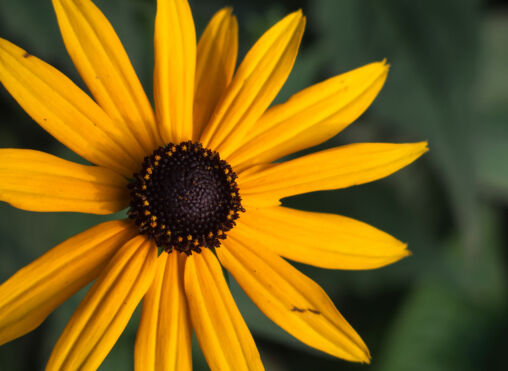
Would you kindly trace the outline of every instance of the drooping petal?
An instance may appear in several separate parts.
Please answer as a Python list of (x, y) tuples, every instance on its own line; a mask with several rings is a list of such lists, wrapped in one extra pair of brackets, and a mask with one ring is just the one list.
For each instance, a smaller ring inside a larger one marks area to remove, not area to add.
[(64, 160), (46, 153), (32, 150), (12, 149), (0, 149), (0, 201), (9, 202), (12, 206), (31, 211), (66, 211), (99, 214), (110, 214), (124, 209), (129, 204), (129, 196), (126, 188), (127, 180), (111, 170), (100, 167), (83, 165)]
[(98, 225), (67, 240), (49, 251), (36, 260), (20, 270), (0, 286), (0, 345), (26, 334), (39, 326), (50, 313), (66, 300), (99, 275), (101, 271), (119, 247), (135, 235), (135, 230), (130, 227), (130, 223), (123, 221), (112, 221)]
[(251, 334), (236, 305), (225, 280), (219, 262), (209, 249), (204, 248), (200, 254), (193, 254), (188, 257), (185, 268), (185, 288), (193, 327), (207, 362), (212, 371), (221, 370), (263, 370), (263, 366), (257, 349)]
[(323, 268), (353, 270), (372, 269), (388, 265), (409, 255), (405, 244), (391, 236), (365, 223), (339, 215), (301, 211), (278, 206), (274, 207), (256, 209), (250, 208), (241, 217), (237, 226), (229, 232), (230, 235), (250, 246), (256, 246), (260, 249), (267, 250), (295, 261)]
[(155, 55), (154, 78), (154, 95), (156, 114), (160, 132), (164, 143), (176, 143), (193, 138), (193, 114), (194, 84), (196, 60), (196, 38), (194, 24), (190, 8), (187, 0), (158, 0), (155, 24), (155, 38), (154, 49)]
[(225, 248), (216, 249), (221, 262), (233, 275), (238, 283), (264, 314), (289, 333), (304, 343), (329, 354), (351, 361), (368, 363), (370, 359), (369, 351), (360, 337), (339, 312), (321, 287), (304, 275), (278, 256), (265, 250), (260, 246), (244, 245), (232, 237), (225, 241)]
[(233, 151), (242, 145), (244, 137), (271, 103), (286, 80), (293, 66), (303, 33), (305, 20), (300, 10), (287, 16), (267, 31), (256, 43), (248, 53), (238, 69), (222, 100), (213, 115), (201, 138), (203, 145), (218, 151), (224, 159)]
[(327, 150), (301, 157), (293, 160), (263, 168), (259, 171), (251, 171), (246, 174), (241, 174), (238, 181), (242, 193), (251, 197), (271, 197), (275, 204), (282, 198), (313, 191), (339, 189), (366, 183), (383, 178), (410, 164), (427, 151), (427, 142), (396, 144), (384, 143), (367, 143), (353, 144)]
[(209, 120), (220, 99), (224, 93), (232, 78), (235, 69), (238, 50), (238, 26), (236, 17), (232, 15), (232, 8), (224, 8), (215, 14), (205, 29), (199, 41), (197, 49), (195, 93), (194, 102), (194, 139), (198, 140)]
[(233, 166), (242, 168), (257, 163), (269, 163), (284, 156), (321, 143), (334, 136), (354, 121), (368, 108), (383, 86), (388, 72), (388, 66), (383, 62), (377, 62), (337, 76), (312, 86), (292, 96), (286, 103), (278, 105), (268, 110), (259, 120), (245, 139), (245, 144), (227, 159)]
[(151, 105), (124, 49), (121, 42), (108, 20), (96, 6), (89, 0), (52, 0), (54, 5), (62, 36), (70, 56), (83, 79), (97, 101), (108, 115), (126, 130), (131, 131), (142, 147), (146, 155), (152, 152), (159, 143), (157, 130)]
[(107, 355), (126, 326), (132, 314), (151, 284), (157, 267), (157, 248), (142, 236), (137, 236), (122, 247), (113, 257), (89, 291), (66, 326), (51, 355), (46, 370), (51, 371), (78, 370), (96, 370)]
[(0, 38), (0, 81), (27, 113), (40, 125), (58, 140), (78, 154), (93, 163), (102, 166), (110, 168), (127, 176), (131, 176), (139, 164), (141, 153), (135, 153), (134, 148), (129, 147), (133, 140), (131, 134), (123, 130), (85, 93), (59, 71), (6, 40)]
[(184, 275), (185, 255), (173, 251), (160, 259), (159, 267), (153, 282), (143, 301), (143, 307), (136, 340), (135, 353), (135, 370), (139, 371), (176, 370), (183, 371), (192, 370), (192, 353), (191, 348), (192, 330), (189, 315), (189, 311), (184, 290)]

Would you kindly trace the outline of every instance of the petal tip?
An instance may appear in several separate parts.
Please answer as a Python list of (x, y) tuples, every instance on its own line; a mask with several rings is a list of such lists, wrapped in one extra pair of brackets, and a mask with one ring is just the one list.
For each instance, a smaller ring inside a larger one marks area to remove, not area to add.
[(287, 15), (285, 18), (293, 18), (298, 20), (298, 22), (302, 22), (302, 18), (304, 21), (305, 17), (303, 13), (303, 11), (301, 8)]
[(390, 265), (397, 262), (409, 257), (413, 255), (412, 251), (408, 250), (407, 247), (408, 247), (407, 243), (402, 242), (398, 241), (400, 245), (400, 250), (399, 252), (392, 255), (391, 261), (385, 264), (384, 266)]
[(408, 245), (405, 243), (401, 243), (401, 250), (399, 256), (399, 260), (412, 256), (412, 251), (408, 250), (407, 247)]
[(367, 354), (365, 358), (361, 361), (361, 363), (366, 364), (370, 364), (371, 362), (371, 357), (370, 353), (368, 354)]
[(380, 61), (375, 63), (380, 69), (380, 75), (387, 75), (391, 67), (392, 66), (388, 63), (386, 58), (385, 58)]
[(364, 344), (363, 343), (360, 349), (361, 353), (357, 355), (356, 356), (352, 361), (357, 362), (363, 364), (370, 364), (372, 358), (368, 347)]
[(227, 18), (233, 16), (233, 7), (231, 6), (225, 6), (215, 13), (215, 15), (219, 15), (225, 18)]
[(387, 63), (387, 61), (385, 58), (382, 62), (385, 70), (387, 74), (390, 69), (391, 67), (391, 64)]
[(426, 139), (425, 141), (417, 142), (414, 144), (416, 148), (416, 152), (420, 153), (418, 154), (421, 155), (422, 155), (428, 151), (429, 151), (428, 142)]
[(427, 152), (429, 150), (427, 141), (419, 141), (421, 142), (407, 143), (406, 152), (407, 156), (411, 157), (412, 158), (411, 162), (415, 161), (417, 159)]

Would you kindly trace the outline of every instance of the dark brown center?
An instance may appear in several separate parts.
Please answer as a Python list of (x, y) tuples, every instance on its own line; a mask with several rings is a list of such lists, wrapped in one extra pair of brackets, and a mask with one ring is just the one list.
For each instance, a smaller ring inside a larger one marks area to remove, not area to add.
[(202, 147), (201, 144), (188, 141), (177, 145), (171, 144), (159, 148), (151, 155), (145, 158), (140, 171), (134, 175), (134, 181), (129, 184), (131, 199), (129, 217), (135, 221), (140, 233), (155, 241), (160, 250), (170, 252), (174, 249), (184, 253), (200, 252), (202, 247), (211, 248), (220, 247), (220, 239), (226, 239), (226, 232), (235, 226), (239, 213), (244, 211), (236, 182), (237, 177), (229, 164), (220, 158), (218, 153)]

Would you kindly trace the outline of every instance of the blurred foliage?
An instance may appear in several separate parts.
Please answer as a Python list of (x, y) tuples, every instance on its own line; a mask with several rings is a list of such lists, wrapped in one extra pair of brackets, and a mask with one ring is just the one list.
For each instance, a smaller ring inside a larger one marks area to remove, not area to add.
[[(300, 269), (320, 283), (368, 344), (374, 357), (370, 368), (378, 371), (417, 370), (505, 370), (501, 357), (508, 344), (505, 335), (508, 328), (506, 275), (507, 271), (508, 168), (508, 9), (502, 1), (459, 0), (410, 2), (403, 0), (308, 0), (290, 1), (190, 0), (199, 34), (215, 10), (232, 4), (240, 23), (240, 52), (242, 56), (265, 30), (288, 12), (302, 7), (308, 18), (307, 32), (293, 72), (276, 101), (281, 102), (298, 90), (323, 79), (385, 57), (391, 65), (389, 78), (377, 101), (357, 123), (318, 148), (363, 141), (413, 141), (427, 139), (431, 150), (422, 160), (383, 181), (335, 192), (321, 192), (286, 200), (285, 204), (303, 209), (338, 213), (366, 221), (409, 243), (413, 256), (392, 266), (373, 271), (359, 272), (326, 271), (299, 265)], [(0, 204), (0, 277), (2, 281), (52, 246), (105, 218), (75, 214), (39, 214), (25, 212)], [(85, 88), (66, 54), (49, 1), (0, 0), (0, 37), (7, 38), (52, 64)], [(267, 370), (353, 370), (367, 367), (332, 359), (299, 343), (265, 318), (233, 281), (231, 287), (240, 308), (257, 341)], [(96, 0), (116, 28), (147, 91), (151, 92), (153, 22), (155, 11), (155, 0)], [(53, 314), (36, 331), (0, 348), (0, 370), (41, 370), (57, 338), (86, 290), (82, 290)], [(70, 159), (79, 160), (29, 119), (4, 90), (0, 88), (0, 146), (44, 150)], [(100, 370), (132, 370), (133, 347), (139, 315), (138, 311)], [(197, 344), (193, 350), (196, 371), (208, 369)]]

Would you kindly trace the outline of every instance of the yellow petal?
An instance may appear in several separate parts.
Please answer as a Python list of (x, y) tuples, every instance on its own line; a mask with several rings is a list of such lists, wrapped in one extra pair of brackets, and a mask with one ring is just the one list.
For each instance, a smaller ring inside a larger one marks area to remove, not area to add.
[(207, 124), (220, 99), (224, 93), (232, 78), (236, 64), (238, 48), (238, 26), (236, 18), (232, 14), (232, 8), (224, 8), (215, 14), (204, 31), (199, 41), (197, 49), (196, 72), (196, 79), (194, 103), (194, 139), (198, 140), (204, 128)]
[(238, 69), (224, 96), (213, 115), (201, 138), (201, 142), (206, 146), (219, 152), (223, 158), (242, 145), (244, 136), (250, 131), (256, 122), (273, 100), (286, 80), (293, 66), (303, 33), (305, 24), (305, 20), (300, 10), (287, 16), (267, 31), (257, 42), (248, 53)]
[(260, 119), (245, 139), (245, 144), (236, 152), (228, 158), (228, 162), (237, 168), (258, 163), (264, 163), (271, 162), (286, 155), (314, 146), (323, 142), (334, 136), (358, 118), (370, 105), (379, 92), (385, 82), (389, 67), (383, 62), (370, 64), (314, 85), (292, 96), (286, 103), (278, 105), (268, 110)]
[(71, 318), (54, 348), (46, 368), (47, 371), (82, 370), (96, 370), (107, 355), (126, 326), (132, 314), (151, 284), (157, 267), (157, 248), (142, 236), (137, 236), (122, 247), (113, 257), (89, 291)]
[(154, 96), (157, 120), (162, 138), (165, 143), (171, 142), (176, 143), (193, 138), (193, 113), (194, 85), (196, 58), (196, 38), (194, 24), (190, 8), (187, 0), (158, 0), (155, 24), (155, 41), (154, 48), (155, 56), (154, 79)]
[(221, 262), (232, 274), (242, 288), (265, 315), (286, 331), (304, 343), (310, 346), (337, 357), (352, 361), (369, 363), (370, 358), (369, 351), (360, 337), (338, 311), (331, 300), (320, 286), (297, 270), (277, 255), (264, 250), (261, 246), (249, 247), (232, 238), (225, 241), (225, 248), (216, 250)]
[(271, 197), (275, 202), (284, 197), (315, 191), (338, 189), (366, 183), (383, 178), (410, 164), (427, 151), (427, 142), (398, 144), (380, 143), (364, 143), (348, 145), (319, 152), (293, 160), (263, 168), (259, 171), (241, 175), (238, 180), (242, 193), (251, 197)]
[(39, 151), (15, 149), (0, 149), (0, 200), (22, 209), (33, 211), (67, 211), (100, 214), (108, 214), (120, 211), (128, 205), (129, 201), (126, 179), (111, 170), (101, 167), (80, 165)]
[(89, 0), (52, 0), (62, 35), (67, 49), (77, 69), (97, 101), (108, 115), (124, 130), (130, 131), (142, 147), (145, 154), (151, 153), (155, 147), (159, 144), (158, 135), (153, 112), (149, 101), (125, 51), (117, 35), (108, 20), (96, 6)]
[(175, 252), (161, 256), (156, 275), (152, 284), (143, 301), (143, 309), (136, 339), (135, 354), (135, 367), (136, 371), (176, 370), (183, 371), (192, 369), (192, 355), (191, 348), (192, 330), (189, 317), (189, 313), (183, 285), (185, 260), (186, 255)]
[(272, 207), (276, 206), (281, 205), (281, 202), (275, 199), (268, 194), (258, 195), (246, 195), (241, 193), (241, 197), (242, 201), (241, 202), (244, 208), (248, 210), (257, 209), (267, 207)]
[(185, 288), (193, 327), (207, 362), (212, 371), (221, 370), (264, 370), (257, 348), (251, 334), (238, 309), (230, 292), (217, 259), (209, 249), (204, 248), (200, 254), (194, 254), (188, 257), (185, 268)]
[(328, 269), (343, 269), (354, 270), (378, 268), (394, 262), (409, 255), (406, 245), (393, 237), (365, 223), (339, 215), (300, 211), (278, 206), (269, 208), (247, 209), (246, 213), (242, 214), (237, 226), (229, 234), (239, 240), (261, 249), (265, 249), (292, 260)]
[(24, 50), (5, 40), (0, 38), (0, 81), (21, 106), (35, 121), (57, 139), (78, 154), (93, 163), (102, 166), (110, 168), (130, 177), (139, 165), (139, 158), (134, 155), (129, 147), (129, 133), (124, 132), (93, 100), (66, 77), (54, 68), (28, 53)]
[(57, 307), (91, 281), (97, 277), (116, 250), (135, 234), (129, 223), (124, 221), (113, 221), (101, 224), (75, 236), (55, 247), (30, 264), (21, 269), (8, 280), (0, 286), (0, 345), (10, 341), (27, 333), (38, 327), (47, 316)]

